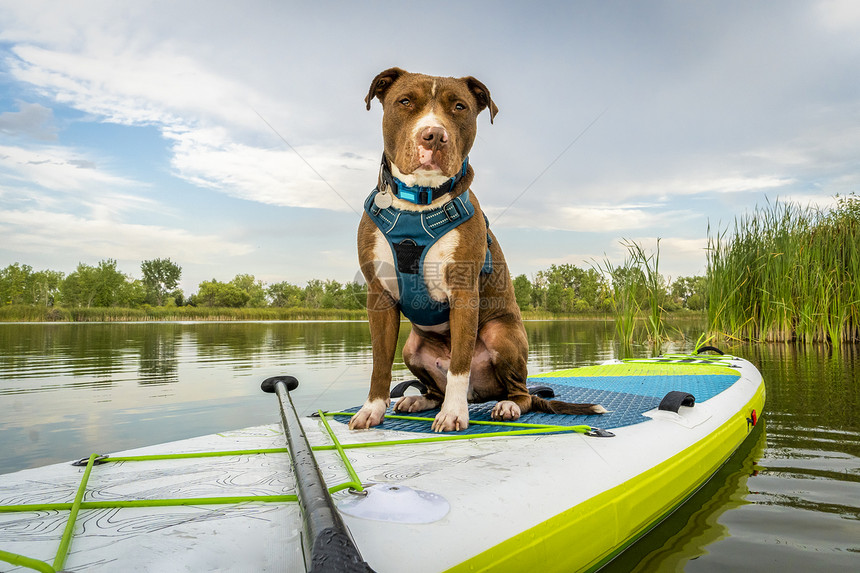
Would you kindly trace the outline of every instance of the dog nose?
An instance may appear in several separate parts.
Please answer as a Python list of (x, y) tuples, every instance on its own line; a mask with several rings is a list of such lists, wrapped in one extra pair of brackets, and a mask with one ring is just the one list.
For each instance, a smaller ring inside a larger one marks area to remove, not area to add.
[(428, 149), (437, 149), (445, 146), (448, 142), (448, 133), (443, 127), (427, 127), (420, 133), (420, 142), (422, 146)]

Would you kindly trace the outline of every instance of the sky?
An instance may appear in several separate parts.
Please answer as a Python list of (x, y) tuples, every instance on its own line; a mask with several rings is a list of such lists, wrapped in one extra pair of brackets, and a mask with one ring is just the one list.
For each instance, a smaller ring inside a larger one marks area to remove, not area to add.
[(587, 268), (607, 258), (616, 265), (625, 259), (623, 240), (636, 240), (652, 253), (660, 237), (660, 271), (669, 278), (705, 274), (707, 235), (731, 228), (734, 218), (776, 200), (826, 207), (835, 197), (860, 190), (860, 1), (751, 1), (451, 2), (203, 2), (0, 1), (0, 269), (15, 262), (70, 273), (78, 266), (115, 258), (122, 273), (141, 279), (141, 261), (168, 257), (183, 268), (181, 287), (192, 295), (201, 281), (251, 274), (268, 284), (283, 281), (303, 285), (312, 278), (351, 281), (357, 277), (356, 232), (364, 199), (375, 186), (382, 149), (380, 104), (367, 111), (363, 100), (376, 73), (393, 66), (433, 75), (478, 78), (488, 87), (500, 111), (492, 125), (484, 111), (470, 160), (477, 173), (473, 185), (514, 275), (532, 275), (557, 263)]

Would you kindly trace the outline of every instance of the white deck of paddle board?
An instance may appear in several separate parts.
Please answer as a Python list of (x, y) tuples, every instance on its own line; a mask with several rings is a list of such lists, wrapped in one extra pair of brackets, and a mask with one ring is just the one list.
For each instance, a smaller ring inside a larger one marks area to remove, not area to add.
[[(343, 516), (365, 560), (377, 571), (443, 571), (606, 490), (624, 482), (708, 436), (752, 398), (762, 379), (748, 361), (734, 361), (744, 376), (729, 389), (691, 409), (682, 407), (679, 417), (668, 416), (613, 430), (615, 438), (595, 438), (576, 434), (491, 438), (347, 450), (350, 459), (363, 482), (396, 484), (441, 495), (451, 504), (450, 513), (431, 524), (407, 525)], [(245, 503), (233, 505), (205, 505), (182, 507), (81, 510), (66, 566), (69, 571), (302, 571), (300, 514), (296, 503)], [(183, 460), (110, 463), (93, 468), (86, 501), (295, 493), (287, 453)], [(0, 513), (0, 549), (52, 562), (69, 512)], [(0, 504), (72, 502), (83, 470), (66, 463), (0, 476)], [(269, 425), (132, 450), (115, 455), (136, 455), (284, 447), (281, 425)], [(376, 429), (350, 432), (343, 423), (330, 423), (342, 443), (413, 439), (422, 434)], [(349, 481), (342, 464), (334, 452), (317, 452), (317, 459), (329, 486)], [(301, 420), (313, 446), (331, 443), (318, 419)], [(27, 571), (0, 562), (0, 571)], [(350, 498), (349, 492), (335, 493), (336, 503)]]

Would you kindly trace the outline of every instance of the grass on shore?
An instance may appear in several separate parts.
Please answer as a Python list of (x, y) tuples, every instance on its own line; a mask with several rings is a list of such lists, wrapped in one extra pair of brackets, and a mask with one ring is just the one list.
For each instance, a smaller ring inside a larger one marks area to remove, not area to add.
[[(178, 307), (157, 307), (133, 309), (115, 307), (70, 309), (37, 307), (24, 305), (0, 306), (0, 322), (125, 322), (148, 321), (203, 321), (256, 320), (367, 320), (366, 310), (285, 308), (238, 308)], [(616, 315), (605, 313), (554, 314), (543, 310), (527, 310), (522, 312), (523, 320), (616, 320)], [(703, 312), (683, 310), (671, 313), (672, 318), (685, 319), (699, 319), (704, 317)], [(638, 320), (647, 320), (646, 315), (630, 316), (631, 324)]]
[(77, 308), (73, 309), (36, 307), (20, 305), (0, 307), (0, 322), (124, 322), (147, 321), (219, 321), (244, 320), (366, 320), (366, 310), (286, 308), (221, 308), (199, 307), (154, 307), (132, 308), (109, 307), (105, 308)]

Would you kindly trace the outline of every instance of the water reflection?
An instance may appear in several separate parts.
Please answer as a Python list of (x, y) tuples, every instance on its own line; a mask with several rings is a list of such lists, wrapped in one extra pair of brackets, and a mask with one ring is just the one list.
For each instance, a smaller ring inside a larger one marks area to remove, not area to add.
[[(173, 328), (156, 328), (160, 325), (152, 324), (142, 334), (140, 342), (138, 358), (139, 363), (138, 372), (141, 384), (167, 384), (179, 382), (178, 371), (179, 359), (176, 353), (182, 349), (182, 333), (178, 325), (168, 325)], [(194, 344), (189, 339), (186, 344)]]
[(684, 571), (686, 563), (708, 553), (705, 547), (730, 536), (730, 529), (719, 520), (727, 512), (747, 504), (748, 482), (751, 476), (757, 475), (758, 468), (755, 461), (764, 452), (766, 440), (764, 423), (761, 423), (733, 456), (708, 482), (674, 513), (638, 543), (615, 559), (603, 570), (609, 573), (649, 573), (655, 571)]
[[(768, 388), (769, 416), (780, 428), (809, 429), (825, 427), (833, 431), (860, 432), (860, 416), (857, 411), (860, 406), (860, 382), (858, 378), (858, 361), (860, 350), (856, 345), (844, 345), (838, 349), (832, 349), (826, 346), (799, 346), (780, 344), (763, 344), (741, 348), (752, 361), (757, 364), (767, 380), (780, 380), (780, 384)], [(854, 449), (853, 454), (858, 455), (860, 451)]]
[(860, 543), (860, 417), (857, 412), (860, 389), (858, 378), (858, 347), (847, 345), (840, 349), (773, 344), (765, 345), (737, 345), (726, 350), (755, 362), (768, 384), (764, 422), (766, 429), (749, 452), (739, 451), (719, 473), (677, 513), (620, 557), (608, 571), (734, 571), (753, 567), (779, 571), (856, 570)]
[(778, 381), (768, 387), (768, 446), (760, 459), (761, 471), (751, 489), (749, 500), (763, 509), (760, 515), (763, 528), (754, 534), (758, 546), (780, 547), (782, 559), (798, 568), (857, 568), (860, 545), (860, 386), (858, 367), (860, 353), (856, 345), (845, 345), (841, 348), (791, 346), (775, 344), (755, 346), (749, 349), (766, 379)]
[[(796, 571), (856, 569), (860, 547), (860, 403), (860, 382), (857, 345), (838, 348), (773, 345), (736, 345), (725, 350), (749, 359), (759, 367), (768, 385), (766, 411), (754, 442), (749, 442), (683, 507), (607, 567), (609, 572), (694, 571), (734, 571), (769, 564), (764, 570)], [(535, 351), (550, 354), (537, 360), (548, 369), (563, 367), (564, 363), (602, 359), (605, 355), (620, 351), (613, 341), (595, 336), (593, 345), (587, 345), (575, 325), (558, 324), (529, 334)], [(679, 327), (687, 340), (697, 340), (698, 327), (691, 325)], [(647, 345), (633, 345), (633, 355), (648, 355)], [(606, 334), (606, 325), (591, 331)]]
[(179, 364), (192, 362), (202, 366), (216, 363), (229, 365), (238, 370), (253, 368), (270, 357), (295, 357), (311, 363), (344, 358), (369, 351), (369, 333), (366, 323), (229, 323), (32, 324), (0, 325), (0, 380), (8, 381), (0, 386), (0, 394), (54, 390), (58, 385), (51, 383), (41, 385), (24, 383), (27, 379), (59, 380), (77, 386), (109, 385), (126, 380), (134, 380), (142, 384), (167, 384), (179, 382)]
[[(164, 437), (162, 441), (277, 420), (258, 388), (260, 379), (289, 372), (303, 382), (293, 398), (302, 413), (360, 404), (366, 395), (372, 361), (369, 330), (367, 323), (208, 322), (202, 323), (10, 324), (0, 324), (0, 394), (13, 405), (0, 420), (4, 439), (0, 454), (7, 454), (14, 446), (15, 456), (0, 457), (0, 472), (66, 459), (69, 446), (111, 451), (153, 442), (156, 435)], [(609, 359), (617, 353), (611, 321), (538, 321), (525, 323), (530, 345), (529, 372), (536, 373)], [(398, 350), (393, 370), (396, 382), (411, 377)], [(147, 422), (162, 417), (165, 428), (142, 430)], [(400, 349), (406, 341), (410, 328), (405, 322), (400, 329)], [(654, 351), (645, 344), (634, 349), (642, 357)], [(702, 328), (695, 325), (688, 338), (695, 339)], [(137, 419), (137, 428), (127, 423)]]
[[(302, 382), (293, 399), (301, 413), (360, 404), (365, 399), (371, 367), (370, 337), (367, 323), (229, 323), (32, 324), (0, 324), (0, 473), (83, 457), (95, 451), (113, 451), (237, 428), (279, 421), (275, 404), (258, 390), (261, 379), (289, 372)], [(768, 386), (763, 428), (689, 503), (619, 558), (610, 571), (723, 571), (767, 565), (768, 570), (855, 569), (860, 551), (860, 398), (860, 352), (855, 344), (837, 349), (772, 344), (735, 346), (724, 349), (751, 360), (761, 369)], [(525, 323), (530, 345), (529, 371), (535, 373), (588, 364), (620, 356), (622, 350), (614, 340), (614, 325), (606, 321), (538, 321)], [(688, 351), (702, 332), (703, 324), (688, 320), (669, 329), (681, 341), (665, 345), (664, 351)], [(655, 352), (648, 344), (633, 344), (625, 353), (648, 357)], [(398, 353), (393, 370), (396, 381), (411, 377)], [(410, 327), (402, 325), (399, 346), (404, 344)]]

